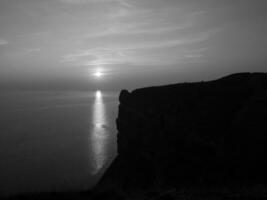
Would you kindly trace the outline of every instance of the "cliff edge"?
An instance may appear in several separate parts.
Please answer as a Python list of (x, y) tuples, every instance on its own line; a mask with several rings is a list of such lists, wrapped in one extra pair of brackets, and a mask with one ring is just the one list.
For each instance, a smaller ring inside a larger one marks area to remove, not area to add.
[(231, 75), (214, 81), (178, 84), (140, 89), (129, 92), (125, 90), (121, 91), (119, 99), (120, 103), (118, 117), (116, 122), (118, 131), (117, 139), (118, 147), (118, 155), (96, 188), (104, 188), (115, 187), (120, 190), (129, 191), (146, 190), (154, 187), (178, 188), (185, 185), (204, 185), (247, 184), (267, 184), (266, 170), (267, 166), (266, 152), (267, 140), (267, 74), (261, 73), (241, 73)]

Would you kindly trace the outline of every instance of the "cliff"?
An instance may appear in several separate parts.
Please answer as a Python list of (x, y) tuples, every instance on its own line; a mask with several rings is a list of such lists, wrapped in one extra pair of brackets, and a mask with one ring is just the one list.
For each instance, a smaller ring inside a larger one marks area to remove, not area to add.
[(116, 122), (118, 131), (117, 139), (118, 147), (118, 155), (97, 186), (98, 189), (114, 187), (122, 191), (130, 191), (147, 190), (153, 188), (177, 188), (187, 185), (215, 185), (238, 184), (266, 184), (267, 179), (266, 170), (267, 164), (266, 156), (267, 134), (267, 74), (261, 73), (241, 73), (232, 75), (216, 80), (207, 82), (185, 83), (140, 89), (129, 92), (125, 90), (121, 91), (119, 99), (120, 103), (118, 117)]

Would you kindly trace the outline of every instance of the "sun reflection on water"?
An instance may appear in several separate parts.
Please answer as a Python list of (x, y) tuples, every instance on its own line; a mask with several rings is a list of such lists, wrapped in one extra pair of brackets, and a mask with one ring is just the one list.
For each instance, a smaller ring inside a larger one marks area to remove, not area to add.
[(106, 110), (105, 105), (103, 99), (102, 92), (99, 90), (95, 92), (95, 100), (93, 105), (92, 116), (92, 124), (93, 122), (92, 130), (90, 136), (90, 145), (92, 149), (93, 157), (93, 169), (92, 174), (97, 174), (103, 167), (107, 158), (107, 150), (106, 145), (108, 137), (108, 132), (106, 128), (107, 121), (106, 116)]

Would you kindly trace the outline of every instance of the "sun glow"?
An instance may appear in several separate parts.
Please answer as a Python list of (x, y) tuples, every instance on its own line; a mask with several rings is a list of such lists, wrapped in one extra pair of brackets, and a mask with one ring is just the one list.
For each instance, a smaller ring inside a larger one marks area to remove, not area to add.
[(96, 92), (96, 96), (95, 94), (96, 98), (101, 98), (102, 96), (102, 94), (100, 90), (97, 90)]
[(98, 78), (102, 77), (103, 75), (104, 74), (100, 71), (96, 71), (93, 75)]

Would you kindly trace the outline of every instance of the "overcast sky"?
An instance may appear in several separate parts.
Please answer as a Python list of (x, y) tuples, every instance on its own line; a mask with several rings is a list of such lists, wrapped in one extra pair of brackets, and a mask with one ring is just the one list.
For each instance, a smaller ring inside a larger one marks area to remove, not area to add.
[[(0, 0), (0, 85), (20, 88), (24, 85), (35, 88), (39, 87), (85, 89), (116, 89), (141, 87), (178, 82), (213, 79), (228, 74), (241, 71), (267, 71), (267, 38), (267, 0), (262, 0)], [(95, 72), (102, 72), (102, 77), (96, 77)]]

